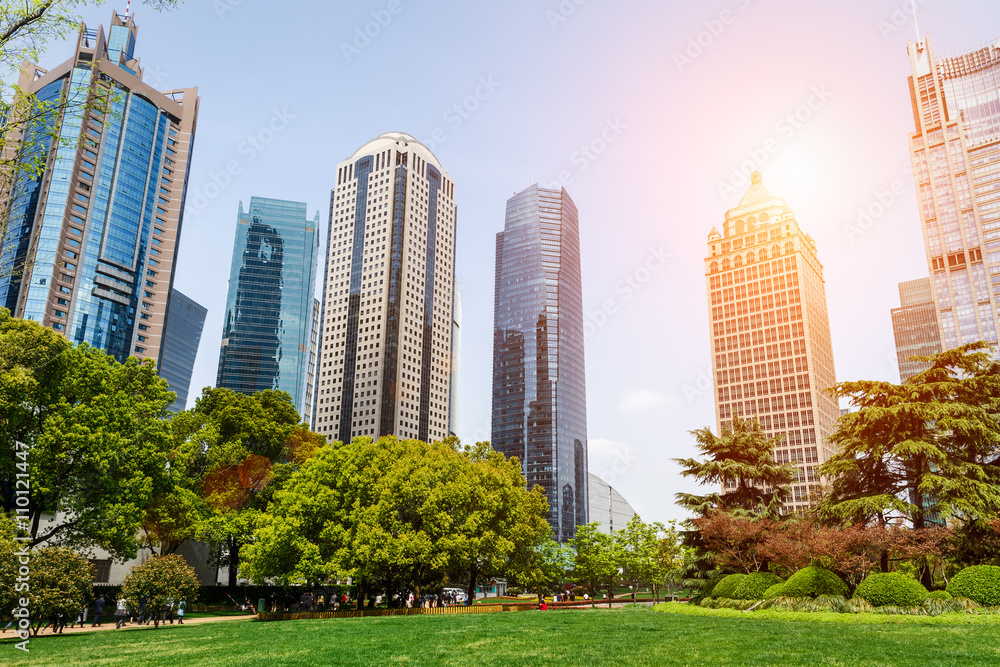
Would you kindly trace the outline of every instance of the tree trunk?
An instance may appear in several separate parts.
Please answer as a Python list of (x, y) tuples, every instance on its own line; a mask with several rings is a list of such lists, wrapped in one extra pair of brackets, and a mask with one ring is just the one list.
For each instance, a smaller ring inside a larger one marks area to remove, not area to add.
[(613, 585), (610, 585), (607, 592), (608, 596), (608, 606), (609, 610), (612, 606), (612, 604), (614, 597), (614, 589)]
[(363, 603), (366, 593), (366, 586), (364, 580), (361, 580), (358, 585), (358, 598), (356, 604), (356, 610), (363, 610)]
[(229, 562), (228, 585), (231, 588), (236, 588), (238, 579), (239, 554), (240, 546), (238, 540), (230, 537), (229, 544)]
[(880, 568), (883, 573), (889, 572), (889, 552), (887, 549), (883, 549), (880, 554)]
[(470, 571), (470, 582), (468, 595), (466, 603), (470, 607), (474, 601), (478, 571), (477, 567), (473, 566)]

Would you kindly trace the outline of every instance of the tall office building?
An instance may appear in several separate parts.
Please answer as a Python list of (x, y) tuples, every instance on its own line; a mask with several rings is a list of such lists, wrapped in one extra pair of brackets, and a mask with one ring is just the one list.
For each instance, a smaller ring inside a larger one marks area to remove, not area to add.
[(930, 367), (929, 363), (909, 359), (914, 356), (929, 356), (942, 350), (938, 327), (937, 310), (934, 302), (929, 277), (898, 284), (901, 306), (891, 311), (900, 378), (902, 382)]
[(240, 201), (216, 386), (247, 394), (273, 389), (288, 392), (304, 421), (309, 422), (312, 389), (309, 385), (310, 355), (314, 349), (313, 329), (315, 272), (319, 243), (319, 213), (309, 220), (306, 203), (252, 197), (247, 211)]
[(336, 184), (332, 192), (324, 284), (322, 340), (320, 346), (316, 430), (334, 440), (348, 442), (357, 436), (377, 437), (388, 434), (427, 441), (441, 440), (449, 434), (449, 407), (453, 396), (451, 384), (455, 239), (456, 224), (455, 185), (431, 151), (409, 135), (393, 131), (368, 142), (338, 166)]
[(547, 517), (557, 541), (566, 542), (575, 535), (576, 526), (588, 523), (588, 473), (583, 311), (578, 212), (566, 190), (547, 190), (534, 185), (507, 200), (505, 229), (496, 236), (492, 420), (492, 446), (507, 456), (516, 456), (522, 464), (529, 488), (538, 485), (545, 487), (549, 504)]
[(82, 27), (71, 59), (49, 71), (30, 64), (23, 66), (18, 86), (44, 102), (58, 105), (51, 115), (24, 132), (35, 140), (29, 151), (48, 158), (40, 178), (21, 177), (0, 195), (7, 213), (0, 250), (0, 304), (19, 317), (35, 320), (63, 333), (74, 342), (99, 346), (121, 362), (131, 355), (160, 361), (185, 195), (199, 103), (196, 87), (161, 93), (142, 81), (143, 71), (134, 53), (137, 30), (133, 18), (114, 14), (109, 33)]
[(779, 463), (796, 462), (797, 474), (786, 509), (805, 508), (820, 482), (814, 469), (833, 455), (835, 448), (827, 440), (840, 413), (837, 401), (823, 391), (836, 383), (822, 269), (814, 240), (800, 229), (794, 215), (783, 199), (770, 195), (757, 172), (753, 173), (751, 186), (739, 204), (726, 213), (722, 235), (713, 227), (708, 238), (709, 253), (705, 265), (712, 328), (713, 370), (716, 386), (716, 416), (719, 432), (728, 427), (734, 415), (758, 419), (768, 436), (784, 435), (774, 454)]
[(924, 41), (907, 45), (912, 75), (908, 78), (915, 130), (908, 138), (933, 296), (943, 349), (981, 340), (996, 342), (1000, 300), (1000, 41), (960, 55), (937, 59), (928, 36)]
[(159, 374), (168, 383), (170, 390), (176, 393), (176, 401), (169, 407), (173, 411), (185, 410), (186, 406), (195, 362), (206, 316), (207, 309), (174, 288), (169, 301), (166, 332), (164, 338)]

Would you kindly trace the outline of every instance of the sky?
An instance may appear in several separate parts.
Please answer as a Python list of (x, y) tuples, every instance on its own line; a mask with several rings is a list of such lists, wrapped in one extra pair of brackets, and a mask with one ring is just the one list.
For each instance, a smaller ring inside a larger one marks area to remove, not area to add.
[[(899, 379), (889, 311), (899, 305), (897, 283), (928, 275), (906, 145), (913, 122), (907, 86), (907, 42), (918, 34), (911, 11), (915, 2), (920, 34), (930, 34), (938, 57), (964, 52), (1000, 37), (1000, 5), (993, 0), (646, 0), (509, 0), (498, 2), (403, 0), (273, 3), (256, 0), (190, 0), (162, 14), (136, 0), (137, 47), (147, 82), (162, 90), (198, 86), (201, 102), (174, 286), (209, 309), (188, 401), (215, 381), (238, 205), (254, 195), (305, 202), (326, 221), (337, 164), (384, 131), (407, 131), (431, 148), (456, 183), (458, 221), (456, 270), (463, 310), (458, 432), (464, 443), (490, 439), (494, 235), (503, 228), (506, 199), (533, 183), (566, 188), (578, 206), (582, 250), (590, 471), (613, 484), (647, 522), (685, 518), (673, 493), (698, 491), (670, 459), (695, 455), (692, 429), (715, 426), (704, 266), (707, 236), (750, 185), (746, 172), (758, 168), (770, 193), (785, 198), (802, 228), (814, 237), (823, 263), (837, 380)], [(83, 9), (88, 27), (106, 24), (123, 3)], [(40, 65), (51, 68), (69, 57), (72, 44), (52, 44)]]

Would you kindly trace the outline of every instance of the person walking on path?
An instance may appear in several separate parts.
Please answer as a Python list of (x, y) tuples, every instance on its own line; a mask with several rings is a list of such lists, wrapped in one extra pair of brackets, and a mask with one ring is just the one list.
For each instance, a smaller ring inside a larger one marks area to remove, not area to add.
[(126, 625), (126, 616), (128, 604), (126, 598), (120, 598), (117, 602), (117, 606), (114, 615), (116, 622), (115, 628), (118, 629)]
[(103, 613), (105, 606), (105, 599), (102, 594), (94, 603), (94, 619), (91, 627), (99, 627), (101, 624), (101, 616)]
[(186, 604), (185, 600), (181, 600), (177, 606), (177, 610), (178, 624), (183, 624)]

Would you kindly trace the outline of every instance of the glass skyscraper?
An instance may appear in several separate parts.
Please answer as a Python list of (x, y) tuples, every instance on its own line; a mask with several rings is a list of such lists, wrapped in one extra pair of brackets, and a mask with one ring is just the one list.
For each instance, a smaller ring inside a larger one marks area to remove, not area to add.
[(814, 239), (800, 228), (794, 214), (783, 199), (769, 194), (758, 172), (752, 173), (752, 184), (738, 205), (726, 213), (722, 234), (714, 226), (709, 235), (705, 271), (711, 325), (718, 433), (728, 428), (734, 415), (747, 419), (756, 418), (768, 436), (783, 436), (774, 453), (777, 463), (794, 463), (797, 471), (785, 509), (796, 510), (810, 506), (821, 485), (814, 469), (835, 453), (828, 439), (840, 414), (837, 401), (826, 392), (836, 381), (823, 274)]
[(529, 488), (539, 485), (545, 488), (549, 503), (547, 518), (559, 543), (573, 538), (577, 526), (588, 523), (589, 504), (583, 310), (578, 210), (566, 190), (548, 190), (534, 185), (508, 200), (504, 231), (496, 235), (492, 420), (492, 447), (509, 457), (515, 456), (521, 461)]
[(0, 243), (0, 305), (19, 317), (34, 320), (63, 333), (72, 341), (102, 348), (121, 362), (131, 355), (161, 361), (166, 320), (199, 103), (196, 88), (158, 92), (142, 81), (143, 71), (134, 52), (137, 30), (133, 18), (112, 15), (110, 31), (81, 29), (73, 58), (49, 71), (30, 65), (23, 67), (18, 87), (55, 106), (51, 114), (23, 130), (34, 142), (25, 149), (48, 158), (41, 177), (20, 176), (0, 197), (6, 203)]
[(358, 436), (375, 438), (386, 435), (436, 442), (448, 436), (453, 392), (454, 272), (456, 218), (455, 183), (431, 151), (409, 134), (393, 132), (375, 137), (338, 165), (336, 183), (332, 192), (324, 283), (323, 328), (318, 371), (316, 431), (345, 443)]
[(1000, 43), (993, 43), (953, 57), (936, 58), (929, 36), (924, 41), (907, 44), (912, 76), (908, 79), (915, 129), (908, 139), (939, 333), (943, 349), (981, 340), (996, 343), (1000, 301)]
[(929, 363), (909, 359), (914, 356), (929, 356), (942, 350), (938, 328), (937, 311), (933, 298), (929, 278), (924, 278), (898, 284), (901, 306), (891, 311), (898, 364), (901, 382), (905, 382), (911, 377), (929, 368)]
[(315, 309), (314, 288), (319, 239), (319, 213), (308, 220), (306, 203), (252, 197), (247, 212), (240, 202), (219, 363), (217, 386), (248, 394), (270, 389), (287, 391), (304, 421), (308, 421), (311, 404), (310, 355), (315, 348), (313, 320)]
[(207, 309), (175, 289), (171, 293), (168, 311), (167, 325), (159, 369), (159, 376), (168, 382), (170, 390), (177, 394), (175, 403), (169, 408), (173, 411), (185, 410), (187, 402), (191, 379), (205, 320)]

